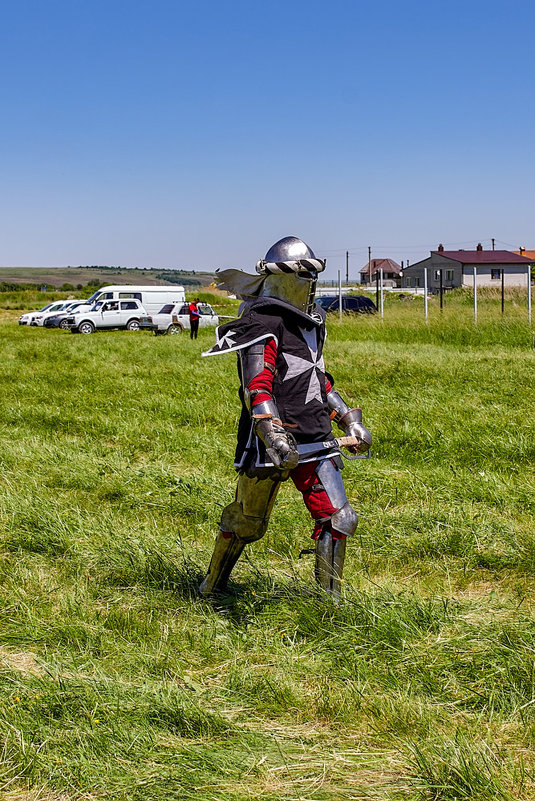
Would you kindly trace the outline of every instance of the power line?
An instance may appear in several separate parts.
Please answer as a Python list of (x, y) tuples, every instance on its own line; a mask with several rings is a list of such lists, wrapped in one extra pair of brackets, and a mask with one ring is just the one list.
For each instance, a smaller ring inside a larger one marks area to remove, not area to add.
[[(437, 247), (430, 247), (428, 243), (424, 244), (406, 245), (387, 244), (373, 243), (374, 251), (391, 251), (412, 252), (420, 250), (430, 252)], [(480, 243), (492, 243), (492, 241), (502, 244), (509, 248), (513, 248), (518, 246), (497, 239), (492, 237), (480, 237), (482, 238), (461, 241), (447, 242), (443, 243), (445, 249), (451, 249), (461, 246), (473, 246), (474, 248)], [(337, 256), (343, 256), (347, 251), (350, 254), (367, 253), (367, 246), (361, 245), (359, 246), (350, 246), (345, 248), (329, 249), (317, 248), (318, 251), (326, 255)]]

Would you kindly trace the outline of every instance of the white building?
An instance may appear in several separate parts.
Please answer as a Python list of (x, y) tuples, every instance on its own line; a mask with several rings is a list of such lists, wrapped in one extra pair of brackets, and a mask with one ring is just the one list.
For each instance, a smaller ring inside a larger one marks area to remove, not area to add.
[(424, 287), (424, 269), (427, 268), (428, 287), (430, 292), (437, 292), (441, 286), (445, 289), (467, 286), (473, 286), (474, 268), (476, 268), (478, 286), (501, 286), (502, 274), (505, 287), (527, 287), (527, 276), (533, 260), (513, 252), (501, 250), (484, 250), (479, 243), (475, 251), (462, 250), (452, 251), (445, 251), (442, 245), (427, 258), (408, 267), (403, 271), (402, 288)]

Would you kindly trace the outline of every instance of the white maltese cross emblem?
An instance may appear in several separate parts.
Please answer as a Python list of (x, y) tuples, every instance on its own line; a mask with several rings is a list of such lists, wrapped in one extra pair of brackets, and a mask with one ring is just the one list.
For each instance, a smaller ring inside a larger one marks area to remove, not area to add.
[(323, 356), (318, 358), (316, 335), (315, 330), (309, 331), (305, 329), (299, 329), (309, 349), (311, 357), (310, 361), (300, 357), (284, 353), (283, 355), (289, 368), (283, 380), (285, 382), (295, 378), (309, 371), (311, 372), (308, 388), (305, 400), (305, 405), (313, 400), (317, 400), (322, 404), (322, 399), (320, 382), (318, 376), (318, 371), (324, 374), (324, 363)]
[(217, 340), (215, 346), (221, 349), (232, 348), (235, 344), (235, 340), (232, 338), (236, 336), (236, 331), (229, 331), (220, 338), (217, 335)]

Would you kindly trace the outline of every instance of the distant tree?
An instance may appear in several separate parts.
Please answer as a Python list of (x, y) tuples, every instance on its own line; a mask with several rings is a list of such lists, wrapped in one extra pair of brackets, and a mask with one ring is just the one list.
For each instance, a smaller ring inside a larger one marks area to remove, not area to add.
[(70, 283), (66, 282), (62, 284), (62, 286), (60, 288), (61, 291), (71, 291), (75, 289), (74, 285)]

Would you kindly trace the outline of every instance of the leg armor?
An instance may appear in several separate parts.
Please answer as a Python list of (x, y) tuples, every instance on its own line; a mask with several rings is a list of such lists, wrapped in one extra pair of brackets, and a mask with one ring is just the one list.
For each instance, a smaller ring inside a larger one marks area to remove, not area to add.
[(346, 544), (346, 537), (334, 539), (331, 531), (326, 528), (323, 528), (316, 542), (316, 553), (315, 578), (320, 587), (332, 596), (334, 601), (338, 602), (340, 598), (341, 588), (341, 582), (345, 558)]
[(254, 542), (264, 536), (276, 496), (280, 487), (280, 479), (261, 479), (240, 475), (236, 492), (236, 499), (223, 510), (220, 526), (220, 530), (207, 574), (199, 588), (200, 595), (207, 595), (214, 591), (224, 590), (230, 574), (247, 543)]
[(333, 460), (327, 459), (320, 462), (306, 463), (290, 474), (297, 488), (302, 492), (305, 503), (316, 523), (313, 536), (316, 541), (316, 554), (315, 577), (320, 587), (330, 594), (335, 601), (339, 601), (346, 546), (346, 538), (354, 533), (359, 517), (349, 504), (339, 469)]

